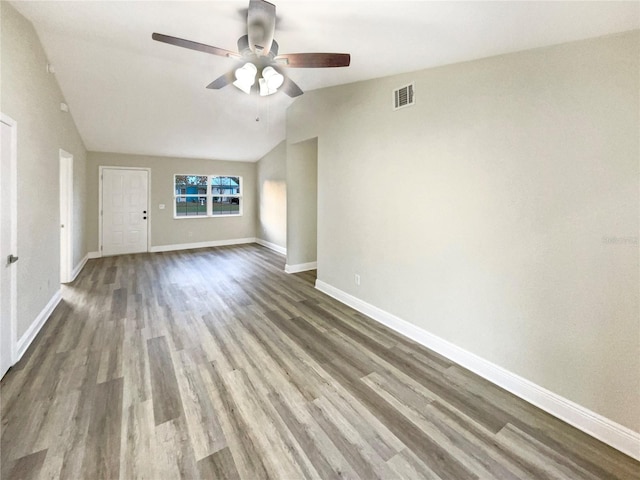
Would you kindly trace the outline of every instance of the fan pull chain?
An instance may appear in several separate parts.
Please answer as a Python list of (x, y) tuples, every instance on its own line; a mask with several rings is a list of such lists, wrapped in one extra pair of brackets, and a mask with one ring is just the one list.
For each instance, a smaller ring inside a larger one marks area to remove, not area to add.
[(271, 101), (269, 99), (267, 102), (267, 133), (269, 133), (270, 129), (270, 105)]

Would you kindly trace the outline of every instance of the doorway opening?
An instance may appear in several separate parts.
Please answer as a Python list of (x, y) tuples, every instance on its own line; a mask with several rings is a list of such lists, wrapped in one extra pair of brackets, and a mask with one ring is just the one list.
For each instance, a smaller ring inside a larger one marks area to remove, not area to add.
[(73, 263), (73, 155), (61, 149), (59, 150), (60, 169), (59, 181), (60, 191), (60, 283), (67, 283), (72, 281)]
[(16, 321), (17, 315), (17, 263), (18, 258), (17, 245), (17, 123), (9, 117), (0, 113), (1, 138), (0, 183), (0, 379), (13, 364), (16, 359), (17, 329)]

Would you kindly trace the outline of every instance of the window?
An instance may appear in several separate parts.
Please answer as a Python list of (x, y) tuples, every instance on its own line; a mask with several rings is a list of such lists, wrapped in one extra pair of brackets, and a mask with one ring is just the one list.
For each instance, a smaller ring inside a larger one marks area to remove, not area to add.
[(207, 192), (208, 176), (186, 175), (175, 175), (175, 183), (174, 195), (175, 199), (175, 217), (194, 216), (207, 216)]
[(211, 176), (211, 182), (212, 208), (212, 215), (239, 215), (241, 211), (240, 185), (241, 181), (240, 177), (224, 176)]
[(193, 175), (174, 175), (174, 218), (210, 217), (215, 216), (235, 216), (242, 215), (242, 177), (237, 176)]

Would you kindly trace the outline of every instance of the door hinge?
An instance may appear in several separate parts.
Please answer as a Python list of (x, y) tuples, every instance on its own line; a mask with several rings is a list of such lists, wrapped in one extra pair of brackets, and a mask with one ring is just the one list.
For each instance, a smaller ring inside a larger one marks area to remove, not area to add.
[(103, 246), (101, 244), (100, 248), (101, 252), (103, 250)]

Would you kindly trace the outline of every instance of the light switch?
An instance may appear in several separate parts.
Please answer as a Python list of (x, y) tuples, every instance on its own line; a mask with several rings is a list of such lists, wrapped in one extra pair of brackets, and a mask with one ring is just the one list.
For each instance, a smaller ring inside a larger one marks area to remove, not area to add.
[(165, 204), (159, 204), (159, 209), (161, 210), (165, 209)]

